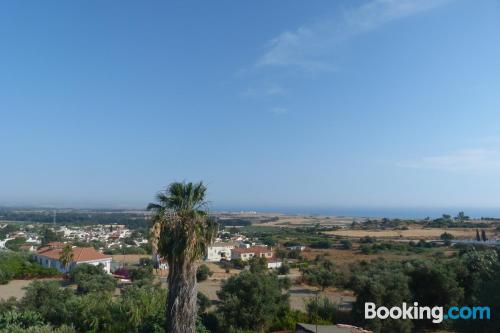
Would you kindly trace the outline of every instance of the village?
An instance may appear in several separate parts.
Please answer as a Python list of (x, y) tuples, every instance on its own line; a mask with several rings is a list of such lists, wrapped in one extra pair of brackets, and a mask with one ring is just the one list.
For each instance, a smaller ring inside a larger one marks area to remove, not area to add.
[[(237, 277), (244, 272), (255, 271), (258, 266), (291, 283), (287, 291), (290, 308), (298, 313), (309, 313), (306, 322), (314, 321), (314, 308), (320, 306), (331, 307), (336, 314), (334, 319), (325, 319), (324, 324), (332, 322), (336, 325), (323, 325), (324, 332), (364, 332), (346, 324), (352, 319), (341, 319), (356, 308), (356, 298), (363, 297), (360, 291), (350, 283), (363, 263), (370, 262), (372, 266), (378, 261), (395, 262), (427, 260), (437, 259), (452, 262), (466, 249), (476, 246), (486, 252), (499, 245), (499, 221), (487, 219), (470, 219), (460, 212), (455, 218), (447, 215), (431, 220), (418, 220), (380, 219), (316, 216), (294, 216), (245, 213), (235, 214), (221, 213), (217, 215), (220, 228), (213, 242), (199, 262), (197, 291), (206, 302), (204, 310), (212, 314), (222, 301), (220, 291), (229, 279)], [(120, 223), (82, 225), (68, 224), (0, 222), (0, 252), (22, 255), (46, 270), (30, 276), (6, 280), (7, 284), (0, 285), (0, 299), (7, 300), (11, 297), (22, 299), (33, 279), (39, 278), (82, 290), (89, 288), (73, 279), (78, 267), (97, 267), (111, 279), (114, 293), (121, 293), (129, 287), (144, 283), (145, 279), (158, 284), (162, 289), (166, 287), (168, 267), (166, 260), (154, 252), (149, 241), (150, 229), (143, 227), (131, 227)], [(304, 333), (310, 327), (305, 324)]]

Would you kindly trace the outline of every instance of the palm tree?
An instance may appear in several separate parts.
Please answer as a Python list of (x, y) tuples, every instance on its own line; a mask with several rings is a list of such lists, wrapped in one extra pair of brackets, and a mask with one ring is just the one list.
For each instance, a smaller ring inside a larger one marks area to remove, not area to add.
[(64, 266), (66, 273), (68, 269), (68, 267), (71, 263), (73, 261), (74, 255), (72, 248), (73, 247), (69, 244), (66, 244), (62, 250), (62, 251), (59, 258), (60, 263)]
[(196, 331), (197, 296), (195, 288), (196, 282), (197, 260), (201, 258), (207, 254), (207, 248), (213, 241), (217, 233), (217, 223), (208, 216), (205, 198), (206, 188), (202, 182), (196, 183), (174, 182), (163, 192), (157, 193), (157, 203), (148, 204), (148, 210), (153, 210), (152, 225), (152, 240), (153, 253), (157, 253), (166, 259), (169, 265), (168, 276), (168, 292), (166, 310), (166, 328), (168, 333), (192, 333)]

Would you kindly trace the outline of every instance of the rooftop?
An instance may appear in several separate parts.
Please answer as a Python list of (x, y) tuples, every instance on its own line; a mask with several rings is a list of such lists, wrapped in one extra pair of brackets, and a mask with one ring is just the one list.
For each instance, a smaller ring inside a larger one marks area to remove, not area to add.
[(272, 252), (272, 249), (270, 249), (265, 247), (253, 246), (255, 247), (245, 248), (235, 248), (231, 250), (237, 253), (267, 253)]
[[(111, 257), (103, 254), (99, 252), (92, 247), (72, 247), (73, 255), (73, 262), (80, 262), (93, 261), (98, 260), (111, 259)], [(44, 247), (37, 251), (37, 255), (43, 256), (55, 260), (59, 260), (62, 252), (62, 248), (56, 248)]]

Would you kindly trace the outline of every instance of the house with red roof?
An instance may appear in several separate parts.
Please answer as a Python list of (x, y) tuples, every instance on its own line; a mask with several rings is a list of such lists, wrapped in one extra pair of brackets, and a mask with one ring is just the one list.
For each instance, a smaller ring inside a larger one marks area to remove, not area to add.
[(272, 248), (268, 248), (267, 246), (254, 246), (252, 247), (243, 247), (235, 248), (231, 250), (231, 259), (239, 259), (243, 261), (248, 261), (254, 257), (258, 257), (265, 258), (268, 263), (268, 268), (278, 268), (282, 266), (282, 262), (277, 259), (274, 255)]
[(67, 268), (60, 262), (60, 258), (63, 251), (64, 243), (49, 243), (48, 245), (37, 250), (34, 255), (34, 259), (41, 265), (48, 268), (54, 268), (63, 273), (67, 272), (77, 265), (84, 263), (94, 265), (96, 266), (100, 264), (103, 265), (103, 269), (110, 274), (112, 257), (105, 255), (91, 247), (72, 247), (73, 259)]

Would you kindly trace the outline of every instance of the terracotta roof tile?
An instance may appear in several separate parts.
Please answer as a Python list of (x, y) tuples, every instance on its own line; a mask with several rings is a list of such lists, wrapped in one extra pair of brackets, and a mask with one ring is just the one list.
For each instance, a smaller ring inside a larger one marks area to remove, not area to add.
[[(75, 247), (71, 250), (73, 250), (73, 262), (81, 262), (99, 260), (108, 259), (112, 258), (103, 254), (99, 252), (92, 247)], [(59, 260), (59, 259), (63, 250), (59, 248), (55, 249), (51, 248), (44, 247), (46, 248), (42, 248), (36, 252), (38, 255), (50, 258), (55, 260)]]

